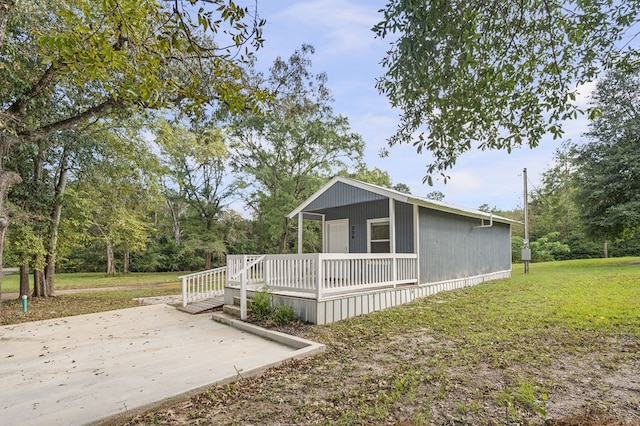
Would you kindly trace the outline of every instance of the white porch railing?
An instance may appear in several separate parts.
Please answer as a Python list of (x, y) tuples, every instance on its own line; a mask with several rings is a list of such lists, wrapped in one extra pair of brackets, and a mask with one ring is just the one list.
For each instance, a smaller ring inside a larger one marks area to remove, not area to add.
[(222, 267), (181, 276), (182, 282), (182, 305), (185, 306), (189, 303), (195, 302), (209, 298), (224, 295), (224, 289), (226, 285), (226, 267)]
[(228, 263), (227, 268), (228, 272), (227, 277), (227, 283), (240, 283), (240, 302), (241, 320), (245, 320), (247, 315), (247, 285), (261, 282), (263, 273), (262, 265), (265, 255), (242, 255), (242, 262), (239, 264), (238, 262)]
[[(315, 254), (263, 255), (264, 259), (255, 263), (246, 269), (246, 284), (266, 284), (274, 291), (288, 291), (312, 295), (318, 300), (338, 294), (360, 291), (384, 287), (394, 287), (401, 284), (417, 283), (417, 254), (339, 254), (317, 253)], [(232, 278), (232, 270), (236, 276), (249, 262), (246, 255), (229, 255), (227, 259), (228, 263), (229, 285), (241, 285), (239, 277)]]

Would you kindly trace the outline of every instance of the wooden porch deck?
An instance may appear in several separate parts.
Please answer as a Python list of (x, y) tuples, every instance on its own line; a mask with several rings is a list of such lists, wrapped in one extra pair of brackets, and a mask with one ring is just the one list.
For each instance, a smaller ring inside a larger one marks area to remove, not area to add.
[(210, 298), (187, 304), (186, 306), (180, 306), (176, 308), (179, 310), (187, 313), (194, 314), (200, 314), (209, 311), (211, 311), (217, 308), (221, 308), (225, 303), (224, 295)]

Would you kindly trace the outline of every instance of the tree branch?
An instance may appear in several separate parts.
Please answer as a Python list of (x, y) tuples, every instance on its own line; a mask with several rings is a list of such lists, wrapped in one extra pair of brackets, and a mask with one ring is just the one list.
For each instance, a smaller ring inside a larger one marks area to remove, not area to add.
[(120, 105), (121, 104), (113, 99), (108, 99), (108, 100), (89, 108), (81, 113), (63, 120), (58, 121), (38, 128), (33, 130), (18, 132), (18, 136), (25, 140), (37, 140), (48, 136), (53, 133), (70, 128), (88, 119), (103, 115), (110, 111), (111, 109)]
[(26, 108), (28, 101), (40, 95), (53, 81), (61, 65), (55, 66), (51, 63), (44, 73), (35, 85), (31, 87), (29, 91), (22, 96), (15, 100), (13, 104), (5, 111), (18, 120), (24, 117)]

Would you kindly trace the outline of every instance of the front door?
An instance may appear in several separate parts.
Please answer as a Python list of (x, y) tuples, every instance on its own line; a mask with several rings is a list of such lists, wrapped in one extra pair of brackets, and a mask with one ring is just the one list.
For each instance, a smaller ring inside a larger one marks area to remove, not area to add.
[(325, 222), (326, 230), (326, 253), (349, 253), (349, 223), (348, 219), (342, 219)]

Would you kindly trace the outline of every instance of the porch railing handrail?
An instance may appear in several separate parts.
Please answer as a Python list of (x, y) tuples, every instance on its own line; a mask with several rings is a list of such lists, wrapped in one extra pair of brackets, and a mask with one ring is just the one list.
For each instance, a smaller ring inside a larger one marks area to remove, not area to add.
[(190, 303), (224, 294), (224, 288), (226, 285), (226, 267), (220, 267), (195, 273), (184, 275), (179, 277), (182, 281), (182, 303), (183, 307)]
[(254, 266), (258, 264), (264, 260), (267, 255), (259, 255), (259, 256), (255, 258), (247, 263), (245, 265), (240, 271), (238, 271), (234, 274), (229, 274), (228, 277), (229, 280), (236, 280), (242, 273), (246, 272)]
[(248, 256), (243, 256), (243, 267), (238, 271), (233, 274), (229, 271), (230, 264), (227, 265), (228, 275), (227, 281), (229, 282), (240, 277), (240, 314), (241, 320), (245, 320), (247, 313), (247, 272), (252, 270), (257, 265), (264, 261), (266, 255), (261, 255), (251, 260), (248, 259)]
[[(244, 280), (229, 279), (229, 285), (248, 284), (263, 284), (276, 291), (288, 291), (313, 295), (317, 300), (343, 293), (354, 292), (418, 282), (417, 271), (417, 254), (409, 253), (384, 254), (380, 253), (347, 254), (329, 253), (313, 253), (311, 254), (288, 254), (264, 255), (243, 269), (245, 274), (250, 271), (249, 276), (244, 275)], [(241, 255), (230, 255), (228, 259), (229, 267), (234, 270), (247, 260)], [(234, 277), (241, 275), (241, 271), (234, 272)]]

